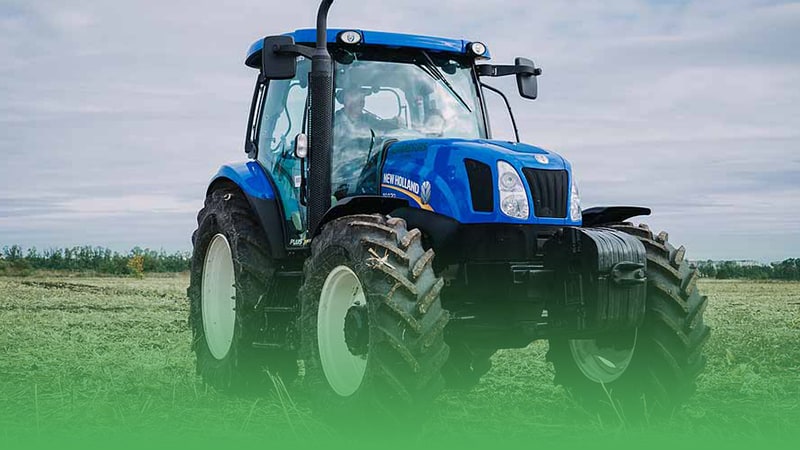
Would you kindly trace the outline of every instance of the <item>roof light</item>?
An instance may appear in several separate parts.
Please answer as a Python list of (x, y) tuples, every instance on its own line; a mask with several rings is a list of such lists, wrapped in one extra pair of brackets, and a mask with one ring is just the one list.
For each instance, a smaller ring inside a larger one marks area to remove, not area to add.
[(487, 49), (486, 45), (480, 42), (474, 42), (469, 44), (468, 48), (470, 52), (479, 57), (483, 56), (487, 53), (488, 49)]
[(362, 40), (362, 35), (357, 31), (350, 30), (348, 31), (344, 31), (339, 34), (338, 38), (342, 43), (352, 45), (359, 44)]

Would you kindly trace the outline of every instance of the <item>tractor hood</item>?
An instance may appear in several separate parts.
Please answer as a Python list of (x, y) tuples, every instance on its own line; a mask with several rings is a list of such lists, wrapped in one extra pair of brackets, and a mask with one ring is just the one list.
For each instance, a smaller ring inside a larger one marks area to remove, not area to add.
[[(412, 205), (449, 216), (463, 223), (536, 223), (552, 225), (575, 225), (576, 223), (561, 215), (562, 210), (569, 211), (569, 187), (572, 181), (571, 167), (568, 161), (555, 153), (527, 144), (480, 139), (475, 140), (457, 139), (416, 139), (397, 142), (389, 146), (381, 172), (380, 189), (381, 195), (408, 199)], [(529, 219), (515, 219), (499, 212), (500, 194), (498, 188), (498, 161), (506, 162), (515, 168), (526, 189), (531, 211)], [(536, 217), (533, 204), (542, 205), (542, 201), (554, 202), (558, 208), (547, 207), (548, 216)], [(542, 200), (539, 196), (545, 194), (556, 197)], [(532, 187), (539, 182), (538, 189)]]
[[(501, 154), (509, 158), (516, 159), (527, 166), (539, 166), (550, 169), (566, 169), (565, 161), (560, 155), (532, 145), (521, 143), (516, 143), (507, 141), (485, 140), (471, 140), (467, 141), (454, 141), (453, 145), (462, 147), (467, 151), (472, 151), (482, 147), (486, 152), (493, 152), (497, 155)], [(545, 160), (541, 157), (547, 158), (547, 163), (541, 163)], [(539, 158), (535, 157), (540, 154)]]

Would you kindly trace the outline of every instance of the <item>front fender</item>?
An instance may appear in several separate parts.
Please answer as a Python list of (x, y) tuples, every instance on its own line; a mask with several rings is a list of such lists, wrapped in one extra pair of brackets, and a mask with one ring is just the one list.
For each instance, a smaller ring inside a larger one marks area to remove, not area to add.
[(361, 195), (359, 196), (347, 197), (339, 201), (326, 212), (315, 230), (312, 230), (311, 237), (316, 237), (321, 231), (324, 225), (338, 218), (351, 215), (362, 214), (381, 214), (386, 215), (400, 208), (408, 207), (408, 201), (403, 199), (369, 195)]
[(604, 206), (602, 207), (594, 207), (586, 209), (582, 211), (582, 222), (584, 227), (593, 227), (605, 224), (622, 222), (630, 218), (638, 216), (648, 216), (652, 212), (649, 208), (630, 206)]

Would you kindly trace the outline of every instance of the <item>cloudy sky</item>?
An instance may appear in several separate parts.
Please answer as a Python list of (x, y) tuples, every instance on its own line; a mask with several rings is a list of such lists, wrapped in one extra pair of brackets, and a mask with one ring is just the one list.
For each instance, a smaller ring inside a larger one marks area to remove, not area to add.
[[(585, 205), (632, 204), (652, 207), (651, 227), (668, 230), (673, 241), (685, 243), (691, 258), (778, 260), (800, 254), (800, 2), (745, 0), (679, 0), (543, 1), (409, 0), (402, 2), (336, 0), (330, 18), (331, 25), (455, 37), (487, 42), (497, 63), (508, 63), (516, 56), (530, 56), (545, 70), (540, 80), (540, 99), (531, 103), (511, 95), (524, 141), (558, 151), (574, 163)], [(90, 244), (126, 250), (135, 245), (186, 251), (208, 179), (222, 162), (243, 159), (243, 137), (255, 73), (242, 64), (249, 43), (265, 35), (313, 26), (317, 1), (171, 1), (0, 0), (0, 243), (42, 247)], [(496, 127), (503, 128), (504, 115), (495, 113)], [(513, 92), (513, 84), (495, 83)]]

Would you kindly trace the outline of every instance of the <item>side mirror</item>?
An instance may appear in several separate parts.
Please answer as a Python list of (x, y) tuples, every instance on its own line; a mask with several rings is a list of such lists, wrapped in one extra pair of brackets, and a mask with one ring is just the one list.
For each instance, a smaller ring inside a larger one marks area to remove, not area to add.
[(290, 36), (272, 36), (264, 38), (262, 53), (262, 66), (261, 71), (263, 76), (267, 79), (281, 80), (294, 78), (296, 74), (297, 66), (296, 54), (278, 51), (281, 47), (294, 46), (294, 38)]
[(532, 60), (525, 58), (518, 57), (515, 59), (516, 75), (517, 83), (520, 95), (524, 98), (529, 99), (536, 99), (538, 94), (538, 88), (537, 77), (541, 72), (541, 70), (536, 68)]

